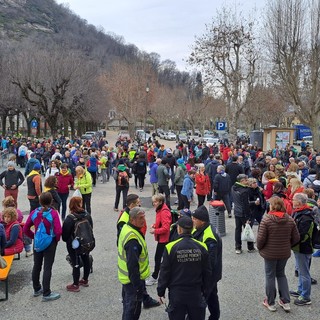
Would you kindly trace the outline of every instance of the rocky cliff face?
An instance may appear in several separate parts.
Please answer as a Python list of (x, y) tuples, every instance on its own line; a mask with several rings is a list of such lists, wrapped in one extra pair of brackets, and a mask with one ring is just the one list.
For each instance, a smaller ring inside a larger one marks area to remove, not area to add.
[(39, 31), (52, 33), (55, 30), (52, 24), (51, 5), (57, 5), (51, 0), (0, 0), (0, 32), (1, 38), (6, 38), (17, 39), (30, 34), (34, 31)]

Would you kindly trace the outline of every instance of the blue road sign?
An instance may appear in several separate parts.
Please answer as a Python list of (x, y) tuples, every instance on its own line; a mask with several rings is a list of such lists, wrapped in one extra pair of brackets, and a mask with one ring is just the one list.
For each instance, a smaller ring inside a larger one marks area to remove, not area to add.
[(216, 130), (220, 130), (221, 131), (226, 130), (226, 122), (216, 122)]
[(37, 128), (38, 127), (38, 123), (36, 119), (33, 119), (31, 122), (31, 128)]

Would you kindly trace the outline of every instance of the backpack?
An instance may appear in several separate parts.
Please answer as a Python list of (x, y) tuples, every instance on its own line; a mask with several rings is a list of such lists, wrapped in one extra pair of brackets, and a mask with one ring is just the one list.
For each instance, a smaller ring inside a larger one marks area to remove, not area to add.
[(320, 249), (320, 226), (315, 222), (313, 223), (312, 238), (312, 244), (313, 248), (318, 249)]
[[(33, 223), (36, 217), (37, 218), (39, 213), (40, 215), (41, 213), (41, 221), (34, 236), (34, 250), (37, 252), (41, 252), (48, 248), (52, 242), (53, 236), (54, 238), (53, 229), (53, 218), (51, 212), (52, 209), (49, 209), (49, 211), (43, 212), (41, 208), (37, 208), (32, 215), (31, 219), (32, 219)], [(45, 219), (50, 222), (51, 225), (50, 230), (50, 234), (47, 233), (46, 228), (44, 223), (44, 219)]]
[(79, 247), (76, 249), (78, 254), (82, 254), (91, 252), (95, 247), (95, 239), (93, 234), (93, 230), (89, 221), (87, 218), (87, 213), (84, 217), (78, 216), (80, 215), (71, 214), (72, 217), (75, 222), (74, 229), (74, 239), (77, 239), (79, 243)]
[(25, 149), (21, 149), (20, 154), (21, 157), (23, 157), (27, 154), (26, 153)]
[(318, 180), (314, 180), (312, 183), (311, 187), (314, 191), (316, 194), (317, 195), (319, 195), (320, 189), (320, 181)]
[(120, 171), (118, 174), (117, 182), (118, 186), (126, 186), (129, 181), (129, 179), (128, 175), (126, 171)]

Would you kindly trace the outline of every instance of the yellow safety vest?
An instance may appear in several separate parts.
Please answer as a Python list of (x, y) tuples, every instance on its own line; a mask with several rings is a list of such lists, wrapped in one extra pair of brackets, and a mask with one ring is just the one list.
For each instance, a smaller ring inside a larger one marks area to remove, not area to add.
[[(169, 255), (170, 255), (170, 253), (174, 245), (181, 241), (184, 238), (182, 237), (174, 241), (170, 242), (166, 245), (166, 249)], [(191, 237), (190, 239), (194, 241), (202, 246), (207, 250), (207, 248), (206, 244), (203, 243)]]
[[(205, 243), (207, 239), (212, 239), (217, 242), (217, 240), (215, 236), (212, 231), (211, 226), (210, 224), (204, 231), (202, 237), (201, 242)], [(196, 232), (196, 230), (195, 228), (192, 232), (192, 234)]]
[(130, 283), (129, 275), (127, 265), (127, 261), (126, 252), (124, 248), (127, 242), (135, 238), (139, 243), (141, 245), (142, 249), (141, 253), (139, 257), (139, 271), (141, 280), (145, 280), (150, 274), (149, 262), (148, 255), (147, 246), (145, 240), (141, 234), (136, 230), (127, 224), (125, 224), (122, 229), (120, 235), (118, 245), (118, 278), (121, 284), (126, 284)]
[(126, 225), (129, 221), (129, 213), (125, 211), (124, 210), (120, 217), (117, 223), (117, 226), (120, 222), (124, 222)]

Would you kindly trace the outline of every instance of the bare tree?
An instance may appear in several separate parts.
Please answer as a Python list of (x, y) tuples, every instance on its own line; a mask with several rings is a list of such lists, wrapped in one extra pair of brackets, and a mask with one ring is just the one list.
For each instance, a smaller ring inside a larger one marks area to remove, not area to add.
[(90, 64), (90, 62), (84, 60), (79, 52), (64, 49), (57, 46), (42, 49), (35, 47), (31, 47), (31, 43), (25, 42), (23, 48), (19, 47), (11, 56), (8, 66), (10, 74), (12, 78), (12, 83), (19, 88), (24, 99), (32, 106), (36, 108), (39, 114), (43, 117), (50, 127), (52, 135), (57, 134), (58, 120), (61, 115), (68, 119), (69, 114), (77, 107), (77, 97), (84, 96), (88, 93), (89, 84), (96, 78), (96, 70)]
[(246, 95), (250, 93), (255, 80), (255, 69), (257, 58), (257, 52), (253, 35), (253, 23), (238, 18), (229, 11), (223, 9), (222, 13), (218, 12), (217, 16), (211, 25), (207, 26), (207, 32), (202, 36), (197, 38), (193, 47), (193, 50), (188, 60), (190, 64), (200, 67), (201, 71), (204, 76), (204, 85), (211, 90), (212, 94), (225, 99), (227, 107), (226, 114), (229, 130), (230, 140), (236, 140), (237, 120), (244, 108), (244, 103), (246, 99)]
[(272, 0), (268, 5), (266, 20), (266, 28), (269, 52), (275, 67), (273, 75), (275, 83), (281, 87), (282, 96), (295, 107), (295, 111), (301, 122), (311, 127), (313, 135), (313, 144), (318, 150), (320, 147), (320, 134), (319, 130), (320, 114), (320, 80), (319, 76), (320, 66), (320, 5), (319, 1), (309, 0)]

